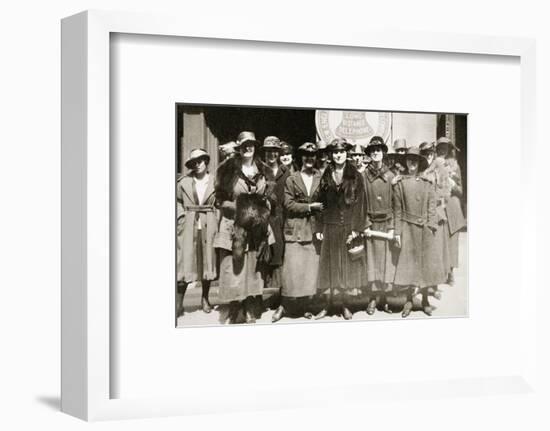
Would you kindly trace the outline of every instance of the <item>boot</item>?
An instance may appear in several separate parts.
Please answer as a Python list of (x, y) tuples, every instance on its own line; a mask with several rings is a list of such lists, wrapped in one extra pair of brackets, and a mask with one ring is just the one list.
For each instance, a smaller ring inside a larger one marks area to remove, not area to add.
[(404, 306), (402, 313), (402, 317), (405, 318), (409, 316), (412, 310), (413, 306), (413, 304), (411, 300), (407, 300), (407, 301)]
[(285, 310), (283, 306), (281, 305), (280, 305), (272, 316), (272, 323), (275, 323), (280, 320), (284, 316)]

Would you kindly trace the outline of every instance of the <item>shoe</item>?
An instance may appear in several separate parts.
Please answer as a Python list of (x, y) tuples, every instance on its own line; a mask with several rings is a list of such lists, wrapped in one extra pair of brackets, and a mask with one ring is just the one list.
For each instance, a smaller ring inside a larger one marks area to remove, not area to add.
[(389, 314), (393, 314), (393, 310), (390, 307), (388, 303), (385, 303), (383, 307), (384, 312), (388, 313)]
[(314, 319), (317, 320), (323, 319), (328, 313), (327, 309), (323, 309), (316, 315), (315, 315)]
[(427, 305), (423, 305), (422, 308), (424, 313), (429, 316), (432, 316), (433, 310), (433, 309), (429, 304)]
[(202, 297), (204, 298), (201, 298), (201, 303), (202, 311), (205, 313), (211, 313), (212, 311), (212, 307), (207, 298)]
[(372, 315), (375, 313), (377, 304), (376, 300), (372, 299), (374, 300), (370, 300), (367, 307), (366, 312), (368, 315)]
[(284, 307), (280, 306), (279, 306), (272, 316), (272, 323), (276, 323), (278, 321), (283, 317), (284, 313)]
[(351, 320), (353, 316), (353, 315), (351, 312), (346, 306), (342, 307), (342, 315), (345, 320)]
[(411, 301), (407, 301), (404, 306), (402, 313), (402, 317), (405, 318), (409, 316), (412, 310), (413, 306), (412, 302)]
[(433, 292), (433, 297), (438, 300), (441, 300), (442, 296), (442, 295), (441, 291), (437, 290)]
[(305, 318), (308, 319), (312, 319), (314, 317), (312, 313), (310, 312), (305, 312), (304, 315)]

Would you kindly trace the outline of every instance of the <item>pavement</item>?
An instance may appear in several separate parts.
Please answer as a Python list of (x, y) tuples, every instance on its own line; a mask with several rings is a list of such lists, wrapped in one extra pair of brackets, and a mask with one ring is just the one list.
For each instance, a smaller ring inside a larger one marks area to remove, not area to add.
[[(434, 309), (431, 317), (425, 315), (420, 306), (420, 295), (415, 296), (413, 311), (407, 319), (430, 318), (466, 317), (468, 313), (467, 242), (467, 233), (461, 231), (459, 241), (459, 267), (454, 270), (455, 282), (452, 287), (446, 284), (438, 286), (442, 294), (441, 301), (430, 297), (430, 302)], [(220, 302), (217, 295), (218, 289), (216, 285), (212, 286), (210, 293), (210, 302), (214, 308), (212, 312), (206, 315), (200, 308), (201, 288), (199, 283), (187, 289), (184, 304), (185, 314), (177, 319), (177, 327), (202, 326), (207, 326), (225, 324), (229, 306)], [(353, 320), (378, 320), (401, 319), (401, 311), (404, 301), (402, 297), (392, 298), (388, 300), (394, 313), (390, 314), (377, 309), (373, 316), (366, 315), (367, 299), (363, 297), (357, 297), (353, 302), (350, 308), (353, 313)], [(264, 292), (263, 299), (264, 306), (262, 311), (258, 304), (258, 317), (255, 324), (272, 324), (271, 318), (278, 301), (279, 289), (266, 288)], [(277, 324), (294, 323), (311, 323), (316, 321), (302, 317), (284, 316)], [(326, 316), (323, 321), (340, 321), (344, 319), (337, 314)], [(242, 313), (238, 321), (244, 323), (244, 317)]]

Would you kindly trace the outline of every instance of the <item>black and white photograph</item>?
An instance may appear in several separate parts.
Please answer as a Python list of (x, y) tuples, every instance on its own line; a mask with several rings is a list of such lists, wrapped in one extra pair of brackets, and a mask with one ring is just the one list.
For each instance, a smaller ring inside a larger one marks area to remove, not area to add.
[(321, 108), (209, 105), (177, 103), (176, 108), (176, 210), (174, 228), (176, 238), (175, 327), (247, 324), (274, 324), (336, 321), (460, 317), (468, 317), (467, 148), (467, 113), (441, 113), (339, 110)]

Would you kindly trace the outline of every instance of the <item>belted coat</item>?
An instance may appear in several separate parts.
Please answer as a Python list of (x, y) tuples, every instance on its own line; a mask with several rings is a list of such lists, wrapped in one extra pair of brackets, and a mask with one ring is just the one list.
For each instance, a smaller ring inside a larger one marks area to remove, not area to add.
[[(176, 186), (177, 210), (177, 281), (188, 282), (215, 279), (217, 275), (216, 268), (216, 255), (213, 244), (217, 232), (218, 222), (218, 211), (215, 206), (214, 177), (211, 173), (204, 196), (199, 203), (193, 176), (184, 176), (179, 179)], [(202, 262), (197, 262), (197, 229), (200, 221), (201, 229)]]

